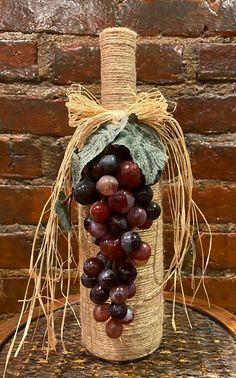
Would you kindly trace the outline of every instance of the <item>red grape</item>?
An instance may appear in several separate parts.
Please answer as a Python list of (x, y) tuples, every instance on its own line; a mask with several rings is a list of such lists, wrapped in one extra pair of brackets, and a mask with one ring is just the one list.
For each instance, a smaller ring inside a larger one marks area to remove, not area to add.
[(144, 242), (141, 242), (141, 245), (139, 249), (132, 254), (132, 258), (135, 260), (143, 261), (148, 260), (151, 255), (151, 249), (148, 243)]
[(90, 208), (90, 214), (96, 222), (97, 222), (101, 223), (107, 221), (110, 216), (110, 209), (108, 205), (105, 202), (101, 201), (97, 201), (99, 202), (95, 202)]
[(123, 329), (123, 325), (119, 323), (119, 322), (112, 319), (110, 319), (106, 324), (105, 330), (108, 337), (115, 339), (120, 337), (122, 333)]
[(101, 241), (100, 246), (101, 251), (103, 252), (105, 256), (106, 256), (110, 259), (119, 259), (123, 257), (124, 253), (121, 247), (119, 238), (115, 238), (117, 239), (108, 239)]
[(132, 298), (136, 293), (136, 284), (133, 282), (131, 282), (128, 286), (128, 290), (129, 294), (128, 295), (128, 299)]
[(115, 177), (108, 175), (104, 175), (97, 181), (96, 188), (98, 192), (106, 196), (114, 195), (117, 191), (119, 183)]
[(140, 185), (142, 181), (142, 172), (141, 170), (136, 163), (131, 160), (127, 160), (121, 163), (116, 176), (118, 181), (119, 181), (119, 184), (125, 188), (129, 189), (133, 189)]
[(120, 286), (113, 287), (110, 291), (110, 297), (111, 301), (118, 304), (120, 303), (124, 303), (128, 297), (129, 293), (128, 286), (126, 285), (118, 285)]
[(143, 230), (148, 229), (152, 226), (153, 222), (151, 219), (147, 219), (144, 224), (138, 227), (138, 228)]
[(142, 267), (147, 264), (148, 260), (149, 259), (145, 260), (141, 260), (143, 261), (132, 259), (133, 264), (137, 267)]
[(131, 192), (121, 189), (122, 190), (118, 190), (115, 194), (110, 196), (108, 199), (108, 203), (112, 211), (124, 214), (125, 213), (126, 213), (133, 207), (135, 200), (134, 196)]
[(93, 312), (94, 319), (99, 322), (103, 322), (107, 321), (110, 317), (110, 312), (109, 310), (110, 304), (106, 303), (101, 303), (103, 304), (99, 304), (95, 305)]

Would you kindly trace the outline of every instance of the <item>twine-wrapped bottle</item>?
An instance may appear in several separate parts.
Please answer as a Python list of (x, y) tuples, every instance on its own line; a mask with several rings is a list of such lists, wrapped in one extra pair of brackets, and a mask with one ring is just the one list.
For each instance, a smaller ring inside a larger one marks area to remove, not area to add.
[[(163, 252), (162, 229), (162, 216), (154, 222), (151, 228), (142, 232), (138, 231), (142, 239), (150, 244), (152, 251), (151, 257), (146, 265), (138, 269), (138, 274), (136, 279), (137, 291), (135, 296), (126, 302), (135, 310), (135, 319), (131, 324), (125, 327), (121, 337), (117, 339), (108, 338), (104, 329), (104, 323), (96, 322), (93, 317), (93, 310), (94, 306), (89, 297), (89, 291), (81, 285), (80, 297), (81, 301), (81, 325), (82, 341), (87, 350), (96, 356), (109, 360), (122, 361), (136, 359), (150, 354), (159, 346), (162, 335), (163, 313), (163, 291), (161, 287), (163, 276)], [(103, 108), (112, 109), (122, 109), (124, 104), (132, 104), (136, 91), (136, 67), (135, 63), (136, 33), (126, 28), (107, 28), (100, 35), (101, 59), (101, 97)], [(81, 206), (80, 211), (81, 224), (80, 235), (80, 269), (81, 275), (83, 270), (83, 263), (87, 258), (97, 255), (97, 247), (93, 245), (83, 227), (83, 220), (88, 213), (88, 208)], [(153, 185), (154, 200), (161, 204), (160, 184)]]

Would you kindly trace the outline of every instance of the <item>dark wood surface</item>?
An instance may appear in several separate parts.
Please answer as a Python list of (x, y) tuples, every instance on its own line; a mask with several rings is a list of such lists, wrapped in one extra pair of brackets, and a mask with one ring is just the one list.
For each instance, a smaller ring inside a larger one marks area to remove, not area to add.
[[(150, 356), (138, 361), (120, 364), (102, 361), (86, 352), (80, 341), (80, 330), (71, 312), (68, 313), (65, 330), (65, 337), (68, 353), (63, 353), (60, 343), (57, 351), (50, 354), (48, 362), (46, 359), (45, 350), (41, 348), (44, 339), (46, 324), (43, 317), (38, 320), (36, 333), (35, 329), (36, 321), (35, 321), (29, 335), (28, 341), (16, 359), (11, 359), (6, 377), (43, 378), (52, 378), (97, 377), (101, 378), (116, 377), (128, 378), (137, 377), (164, 378), (187, 377), (232, 378), (236, 377), (236, 351), (235, 338), (215, 319), (192, 308), (188, 308), (193, 329), (190, 328), (181, 305), (177, 303), (176, 312), (177, 333), (173, 331), (171, 324), (171, 315), (172, 305), (169, 298), (165, 305), (165, 311), (164, 334), (160, 348)], [(3, 369), (6, 355), (11, 339), (2, 345), (0, 364), (0, 373)], [(55, 314), (57, 327), (59, 331), (62, 313), (62, 309), (58, 309)], [(73, 306), (75, 311), (79, 315), (79, 302), (74, 302)], [(33, 334), (35, 339), (31, 342)]]

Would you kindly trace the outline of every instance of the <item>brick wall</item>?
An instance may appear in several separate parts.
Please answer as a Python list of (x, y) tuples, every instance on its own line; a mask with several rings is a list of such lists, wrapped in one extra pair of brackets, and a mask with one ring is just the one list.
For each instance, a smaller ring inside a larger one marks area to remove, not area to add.
[[(0, 0), (0, 196), (1, 200), (0, 219), (0, 313), (19, 311), (20, 306), (16, 301), (24, 296), (32, 237), (43, 205), (50, 191), (50, 186), (55, 178), (66, 142), (66, 136), (72, 133), (67, 123), (67, 113), (64, 105), (67, 87), (74, 82), (80, 82), (96, 95), (100, 93), (99, 80), (100, 76), (98, 34), (103, 28), (118, 25), (130, 27), (138, 32), (137, 64), (138, 88), (143, 91), (157, 85), (169, 100), (177, 102), (176, 117), (184, 129), (191, 157), (195, 182), (194, 194), (197, 202), (204, 212), (211, 225), (213, 233), (213, 247), (206, 282), (211, 301), (230, 310), (236, 310), (236, 205), (236, 97), (233, 89), (236, 76), (236, 4), (234, 0), (169, 0), (124, 0), (118, 1), (100, 0), (78, 1), (54, 0), (43, 2), (17, 0), (13, 1)], [(166, 261), (171, 257), (171, 227), (166, 214), (165, 237)], [(185, 291), (191, 295), (190, 282), (187, 276), (188, 268), (186, 263)], [(206, 229), (201, 225), (203, 245), (207, 243)], [(199, 242), (196, 242), (197, 263), (199, 264)], [(200, 290), (199, 297), (205, 297)]]

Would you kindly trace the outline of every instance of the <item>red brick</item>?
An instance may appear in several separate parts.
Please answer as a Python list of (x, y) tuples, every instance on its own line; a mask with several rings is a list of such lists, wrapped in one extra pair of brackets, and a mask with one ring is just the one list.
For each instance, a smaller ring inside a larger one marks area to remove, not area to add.
[(161, 82), (166, 83), (179, 82), (183, 81), (183, 46), (177, 43), (175, 44), (166, 44), (142, 43), (138, 45), (137, 52), (137, 78), (139, 81), (151, 83), (154, 82)]
[[(232, 185), (226, 185), (203, 184), (194, 187), (193, 193), (193, 197), (195, 201), (205, 216), (209, 223), (221, 223), (236, 222), (236, 207), (234, 206), (235, 202), (236, 194), (236, 186)], [(167, 199), (168, 184), (163, 189), (163, 214), (165, 222), (171, 222), (171, 217), (170, 215), (168, 197)], [(201, 217), (199, 215), (199, 221), (202, 221)]]
[[(235, 311), (236, 307), (236, 294), (235, 296), (236, 288), (236, 277), (205, 277), (205, 283), (209, 297), (211, 303), (217, 305), (230, 311)], [(193, 291), (191, 287), (191, 278), (184, 278), (183, 283), (185, 295), (191, 296), (193, 295)], [(206, 301), (206, 296), (202, 284), (196, 296), (196, 297), (202, 299)], [(166, 289), (168, 290), (172, 286), (171, 282), (168, 282)], [(196, 286), (199, 280), (197, 276), (195, 280)], [(181, 292), (179, 285), (177, 291)]]
[(73, 1), (61, 0), (59, 1), (55, 0), (48, 2), (36, 2), (33, 0), (23, 1), (25, 0), (16, 0), (13, 2), (6, 0), (0, 0), (0, 30), (8, 31), (35, 32), (63, 33), (68, 34), (96, 34), (107, 27), (113, 26), (115, 22), (113, 6), (112, 2), (108, 0)]
[(199, 45), (198, 52), (198, 60), (197, 75), (197, 79), (202, 81), (213, 80), (236, 80), (236, 45), (230, 44), (203, 44)]
[(0, 236), (1, 253), (0, 256), (0, 268), (9, 269), (11, 268), (14, 269), (28, 268), (29, 266), (32, 242), (32, 235), (30, 236), (23, 232), (17, 232), (15, 233), (1, 233)]
[[(29, 266), (34, 233), (34, 228), (32, 231), (24, 232), (20, 231), (15, 233), (8, 232), (4, 233), (0, 233), (0, 243), (1, 247), (0, 262), (0, 269), (20, 269), (25, 268), (26, 270)], [(68, 259), (67, 250), (67, 241), (65, 237), (60, 233), (58, 241), (58, 250), (61, 256), (63, 261), (65, 261)], [(78, 244), (74, 235), (72, 241), (72, 245), (75, 262), (78, 263), (78, 259), (79, 255), (78, 250)], [(42, 235), (36, 244), (35, 257), (36, 259), (42, 240)], [(71, 267), (76, 267), (76, 263), (72, 262)]]
[(0, 177), (7, 178), (33, 178), (40, 177), (42, 174), (41, 160), (42, 158), (40, 149), (39, 149), (33, 145), (32, 141), (29, 137), (20, 135), (18, 136), (0, 135)]
[(235, 2), (217, 2), (217, 5), (209, 1), (195, 0), (170, 0), (172, 1), (160, 0), (156, 1), (150, 0), (144, 0), (140, 1), (132, 0), (124, 0), (118, 5), (120, 12), (119, 17), (122, 25), (136, 30), (139, 34), (153, 36), (159, 33), (163, 35), (176, 36), (198, 36), (203, 34), (220, 34), (225, 36), (236, 34), (235, 22), (236, 12), (236, 6)]
[(236, 132), (236, 124), (235, 120), (236, 108), (236, 96), (230, 95), (226, 96), (199, 96), (181, 97), (177, 99), (177, 107), (174, 115), (182, 127), (185, 132), (198, 133), (211, 133), (232, 132)]
[[(214, 232), (212, 235), (212, 246), (208, 268), (221, 270), (228, 269), (236, 269), (236, 233), (221, 233)], [(201, 248), (200, 239), (201, 241), (204, 255), (207, 259), (207, 255), (209, 246), (209, 242), (210, 238), (209, 233), (202, 232), (200, 238), (195, 240), (197, 260), (197, 264), (200, 265), (201, 259)]]
[[(20, 302), (24, 297), (27, 284), (28, 280), (27, 278), (15, 277), (10, 278), (0, 278), (0, 313), (9, 313), (20, 312), (22, 306), (22, 302)], [(77, 281), (71, 280), (71, 289), (69, 293), (74, 294), (79, 292), (79, 282)], [(56, 298), (61, 298), (62, 296), (61, 291), (59, 287), (57, 287), (56, 292)], [(33, 286), (31, 283), (29, 292), (29, 296), (31, 295)], [(66, 278), (65, 281), (65, 286), (64, 292), (66, 289)]]
[(68, 125), (68, 113), (63, 99), (57, 100), (51, 100), (27, 97), (25, 96), (10, 96), (8, 97), (0, 97), (0, 131), (7, 133), (27, 133), (41, 135), (51, 135), (62, 136), (71, 134), (74, 131)]
[(0, 41), (0, 80), (6, 81), (15, 80), (30, 80), (36, 78), (38, 73), (37, 64), (37, 45), (35, 42), (25, 41), (19, 41)]
[(0, 185), (1, 210), (0, 217), (0, 224), (12, 224), (16, 223), (23, 224), (37, 224), (42, 210), (44, 205), (48, 199), (51, 191), (49, 187), (33, 187), (17, 185), (15, 186)]
[(191, 139), (188, 144), (190, 152), (191, 162), (192, 167), (193, 175), (195, 179), (215, 179), (228, 180), (232, 181), (236, 180), (236, 173), (235, 166), (234, 162), (236, 162), (236, 139), (234, 135), (231, 136), (225, 135), (224, 136), (215, 138), (211, 138), (207, 137), (201, 138), (196, 137)]
[(55, 83), (60, 84), (64, 84), (73, 82), (90, 83), (99, 81), (100, 77), (100, 51), (98, 47), (89, 44), (83, 45), (79, 43), (74, 43), (70, 44), (55, 44), (52, 65), (54, 80)]

